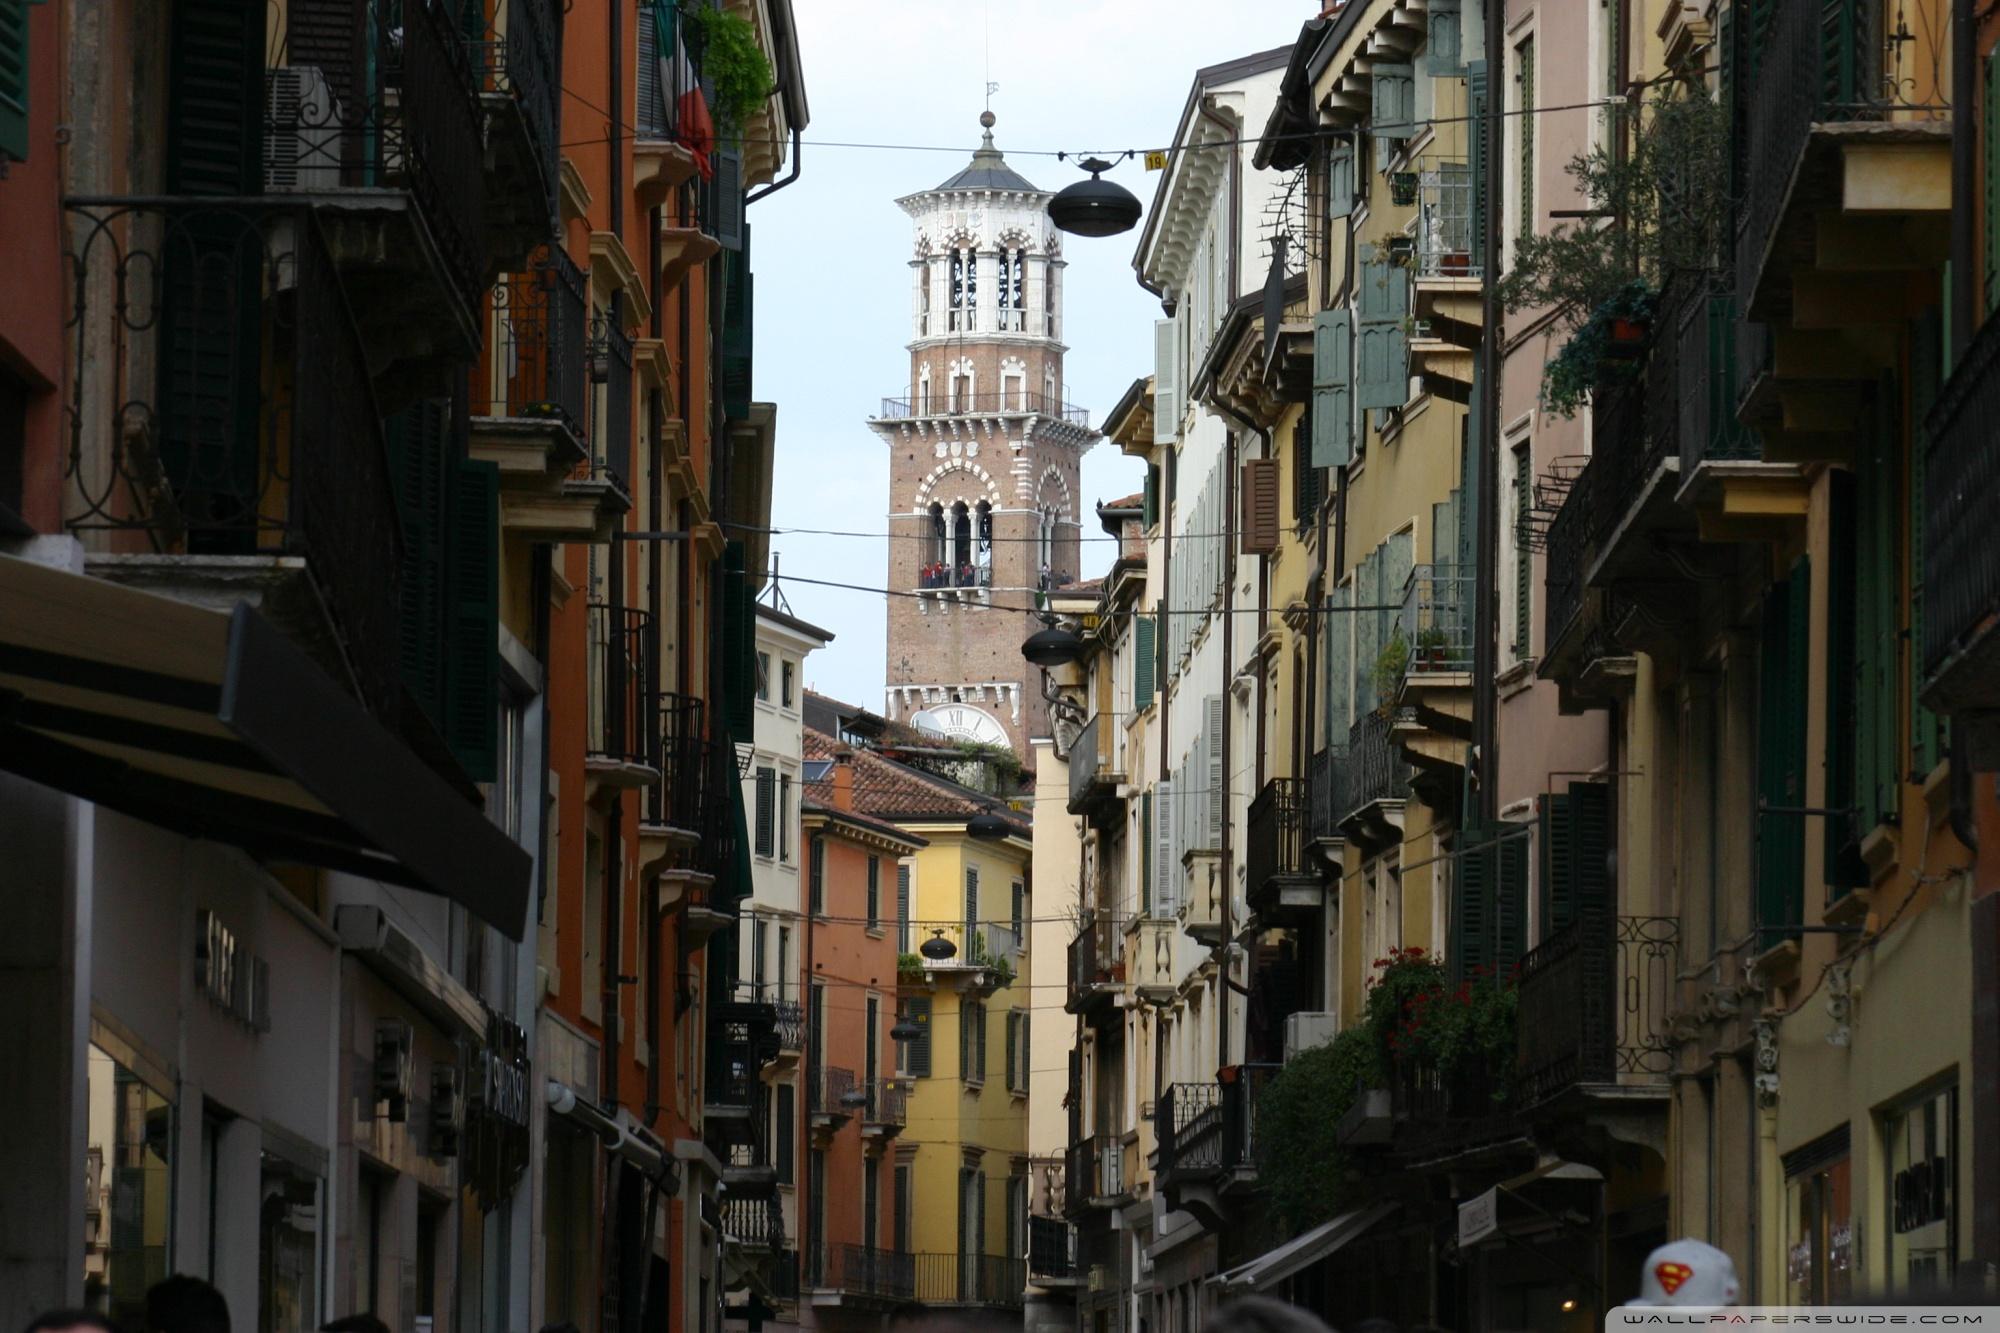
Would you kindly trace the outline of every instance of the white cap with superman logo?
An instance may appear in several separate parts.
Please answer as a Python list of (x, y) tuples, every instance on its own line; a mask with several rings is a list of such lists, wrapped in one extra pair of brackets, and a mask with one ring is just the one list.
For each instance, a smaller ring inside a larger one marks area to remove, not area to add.
[(1641, 1277), (1641, 1295), (1632, 1306), (1718, 1307), (1732, 1305), (1738, 1300), (1739, 1286), (1733, 1263), (1724, 1251), (1695, 1239), (1681, 1239), (1657, 1248), (1648, 1256)]

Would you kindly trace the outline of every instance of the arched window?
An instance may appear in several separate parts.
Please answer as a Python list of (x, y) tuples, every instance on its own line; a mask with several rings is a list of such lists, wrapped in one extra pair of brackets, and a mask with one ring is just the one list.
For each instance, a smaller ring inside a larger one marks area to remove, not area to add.
[(1057, 512), (1051, 507), (1044, 507), (1038, 513), (1038, 563), (1044, 575), (1056, 575), (1056, 542)]
[(931, 395), (931, 383), (928, 363), (920, 367), (917, 385), (917, 409), (920, 414), (930, 413)]
[[(1025, 287), (1025, 270), (1026, 252), (1024, 248), (1016, 248), (1012, 253), (1010, 271), (1003, 271), (1003, 285), (1011, 287), (1012, 297), (1013, 321), (1011, 328), (1015, 331), (1025, 331), (1026, 294)], [(1003, 252), (1002, 257), (1003, 267), (1008, 265), (1007, 255)]]
[(931, 332), (932, 278), (932, 268), (927, 259), (918, 269), (919, 336), (926, 336)]
[(972, 525), (967, 505), (962, 500), (954, 504), (952, 511), (952, 538), (951, 585), (956, 586), (968, 586), (971, 582), (972, 546)]
[(939, 573), (949, 565), (948, 536), (942, 503), (934, 502), (929, 507), (930, 527), (930, 539), (927, 544), (927, 558), (920, 572), (919, 587), (928, 588), (939, 586)]
[(978, 585), (982, 587), (992, 586), (993, 524), (990, 502), (982, 501), (977, 506), (977, 545), (975, 561)]
[(970, 331), (976, 328), (977, 255), (970, 245), (954, 247), (950, 253), (949, 268), (949, 329), (956, 331)]

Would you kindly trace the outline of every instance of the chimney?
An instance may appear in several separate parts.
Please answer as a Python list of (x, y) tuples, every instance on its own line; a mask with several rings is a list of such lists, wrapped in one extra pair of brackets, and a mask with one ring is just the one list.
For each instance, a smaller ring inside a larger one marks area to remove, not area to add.
[(844, 811), (853, 811), (854, 765), (854, 753), (851, 748), (843, 747), (834, 751), (831, 778), (832, 803), (835, 808)]

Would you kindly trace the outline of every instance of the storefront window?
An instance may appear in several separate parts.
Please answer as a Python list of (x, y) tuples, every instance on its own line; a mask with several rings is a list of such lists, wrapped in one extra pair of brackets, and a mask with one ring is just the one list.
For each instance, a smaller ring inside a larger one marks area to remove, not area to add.
[(308, 1333), (319, 1326), (316, 1284), (320, 1185), (316, 1176), (269, 1152), (262, 1155), (259, 1268), (259, 1333)]
[(1819, 1159), (1787, 1171), (1787, 1285), (1790, 1303), (1819, 1305), (1845, 1300), (1852, 1294), (1857, 1253), (1851, 1208), (1850, 1162), (1843, 1131), (1837, 1156), (1817, 1153)]
[(86, 1155), (85, 1287), (88, 1303), (122, 1327), (145, 1327), (145, 1290), (166, 1276), (171, 1212), (172, 1103), (101, 1048), (92, 1044), (88, 1057), (89, 1116)]
[(1900, 1291), (1921, 1291), (1948, 1283), (1956, 1251), (1957, 1093), (1955, 1086), (1931, 1092), (1885, 1118), (1888, 1182), (1890, 1283)]
[(544, 1221), (548, 1322), (573, 1322), (582, 1333), (592, 1333), (598, 1323), (593, 1295), (597, 1273), (594, 1240), (596, 1232), (595, 1187), (596, 1139), (560, 1118), (550, 1116), (545, 1145)]

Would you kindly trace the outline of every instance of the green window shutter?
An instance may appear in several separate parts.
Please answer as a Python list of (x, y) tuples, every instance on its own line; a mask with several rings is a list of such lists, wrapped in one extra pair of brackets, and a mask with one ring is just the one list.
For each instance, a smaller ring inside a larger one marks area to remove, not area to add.
[(29, 15), (26, 0), (0, 0), (0, 159), (27, 160), (29, 137), (29, 82), (30, 78)]
[[(1804, 804), (1804, 742), (1808, 645), (1804, 635), (1810, 612), (1809, 566), (1802, 556), (1785, 582), (1774, 586), (1766, 596), (1762, 619), (1758, 732), (1758, 789), (1763, 805), (1774, 808), (1797, 808)], [(1759, 926), (1795, 925), (1803, 914), (1804, 817), (1767, 811), (1759, 812), (1756, 907)], [(1760, 933), (1759, 945), (1766, 948), (1788, 936), (1773, 930)]]
[(1155, 526), (1159, 518), (1160, 468), (1155, 464), (1148, 464), (1146, 469), (1143, 492), (1142, 525), (1149, 530)]
[(909, 996), (904, 1001), (905, 1014), (918, 1029), (918, 1035), (907, 1044), (906, 1067), (912, 1077), (930, 1077), (932, 1073), (932, 1030), (933, 1002), (930, 996)]
[(1462, 20), (1459, 0), (1430, 0), (1427, 16), (1428, 29), (1425, 50), (1426, 72), (1433, 77), (1458, 76), (1465, 72), (1463, 53)]
[[(1486, 61), (1472, 61), (1466, 65), (1467, 89), (1469, 174), (1471, 178), (1472, 252), (1483, 266), (1487, 263), (1486, 222), (1486, 193), (1491, 187), (1492, 156), (1488, 123), (1489, 81)], [(1482, 396), (1475, 391), (1473, 398), (1475, 405)]]
[(1996, 49), (1985, 59), (1984, 96), (1980, 117), (1981, 131), (1980, 140), (1983, 147), (1984, 243), (1983, 263), (1985, 308), (1990, 313), (2000, 301), (2000, 240), (2000, 49)]
[(1358, 290), (1359, 308), (1356, 321), (1354, 399), (1358, 407), (1385, 409), (1402, 407), (1407, 400), (1410, 374), (1408, 340), (1404, 322), (1410, 310), (1410, 269), (1383, 258), (1363, 264)]
[(745, 218), (745, 199), (740, 148), (718, 148), (710, 154), (713, 175), (705, 187), (708, 196), (710, 232), (726, 251), (746, 249), (748, 228)]
[(1328, 182), (1327, 211), (1329, 218), (1345, 218), (1352, 214), (1356, 200), (1356, 163), (1354, 146), (1348, 142), (1337, 142), (1330, 148), (1327, 162)]
[(1903, 764), (1899, 741), (1901, 707), (1897, 685), (1903, 644), (1900, 628), (1897, 527), (1899, 476), (1894, 461), (1900, 430), (1896, 415), (1901, 401), (1894, 381), (1886, 378), (1878, 388), (1875, 429), (1859, 443), (1856, 453), (1859, 552), (1857, 625), (1861, 667), (1856, 696), (1856, 729), (1862, 741), (1855, 768), (1861, 835), (1896, 815)]
[(1571, 832), (1569, 843), (1574, 914), (1585, 919), (1607, 919), (1616, 911), (1616, 897), (1611, 870), (1612, 822), (1612, 788), (1605, 782), (1571, 782), (1568, 791)]
[(1538, 814), (1539, 898), (1544, 940), (1568, 925), (1573, 918), (1575, 903), (1573, 838), (1574, 822), (1569, 796), (1564, 793), (1551, 793), (1542, 798)]
[(1141, 839), (1140, 911), (1142, 916), (1152, 915), (1154, 864), (1154, 850), (1152, 808), (1153, 791), (1142, 791), (1140, 807)]
[(1017, 1067), (1019, 1034), (1017, 1020), (1020, 1015), (1010, 1010), (1007, 1015), (1006, 1033), (1005, 1083), (1009, 1092), (1017, 1090), (1015, 1072)]
[(741, 540), (726, 543), (719, 575), (722, 582), (719, 613), (726, 729), (732, 738), (747, 742), (754, 733), (754, 713), (756, 690), (754, 598), (745, 571), (746, 553)]
[(1353, 312), (1347, 307), (1317, 312), (1314, 317), (1314, 388), (1310, 414), (1312, 423), (1311, 461), (1314, 468), (1342, 468), (1352, 460), (1354, 420), (1353, 380), (1354, 364)]
[(1344, 747), (1349, 740), (1353, 678), (1353, 636), (1355, 615), (1345, 609), (1354, 605), (1353, 584), (1345, 584), (1334, 589), (1328, 599), (1328, 614), (1324, 617), (1325, 631), (1323, 654), (1326, 665), (1326, 687), (1324, 693), (1324, 744)]
[(417, 703), (442, 734), (446, 728), (444, 713), (446, 693), (446, 536), (447, 476), (446, 433), (448, 405), (438, 400), (424, 400), (385, 419), (385, 435), (403, 535), (403, 552), (399, 575), (399, 648), (401, 677)]
[(1530, 497), (1532, 464), (1529, 447), (1522, 444), (1514, 453), (1512, 519), (1517, 536), (1514, 546), (1514, 586), (1515, 618), (1513, 648), (1517, 657), (1527, 657), (1531, 648), (1531, 608), (1532, 554), (1519, 535), (1525, 532), (1531, 505)]
[[(814, 834), (809, 846), (809, 911), (817, 914), (825, 912), (825, 897), (826, 849), (823, 835)], [(906, 887), (900, 891), (905, 895), (898, 902), (906, 901)], [(907, 868), (903, 866), (902, 870), (906, 873)]]
[(1375, 65), (1372, 72), (1371, 109), (1370, 131), (1381, 141), (1399, 143), (1414, 136), (1414, 69), (1409, 63), (1384, 63)]
[(1157, 650), (1155, 642), (1156, 630), (1154, 617), (1144, 614), (1133, 617), (1133, 705), (1135, 709), (1145, 708), (1152, 701), (1155, 691), (1155, 669)]
[[(1854, 806), (1856, 763), (1862, 740), (1855, 722), (1855, 699), (1860, 667), (1856, 628), (1858, 593), (1856, 506), (1856, 478), (1852, 472), (1836, 469), (1829, 476), (1829, 548), (1826, 568), (1828, 619), (1823, 647), (1828, 694), (1825, 703), (1826, 760), (1824, 806), (1836, 810)], [(1852, 875), (1858, 855), (1856, 819), (1829, 815), (1824, 819), (1823, 852), (1830, 898), (1865, 881)]]
[(450, 747), (473, 781), (493, 782), (497, 775), (499, 694), (498, 655), (499, 476), (497, 463), (461, 459), (455, 462), (449, 565), (447, 665), (444, 729)]
[(1525, 838), (1517, 836), (1499, 843), (1493, 850), (1496, 867), (1496, 890), (1494, 896), (1494, 940), (1492, 966), (1497, 974), (1504, 976), (1511, 975), (1527, 950), (1528, 847)]
[[(166, 193), (229, 196), (261, 193), (265, 73), (265, 6), (233, 0), (177, 0), (171, 25), (166, 120)], [(0, 12), (22, 9), (20, 0), (4, 0)]]
[(876, 929), (880, 923), (880, 857), (870, 855), (867, 865), (866, 896), (866, 924), (869, 929)]
[(758, 855), (768, 857), (774, 854), (776, 823), (776, 771), (768, 767), (759, 767), (755, 775), (755, 849)]
[(1536, 141), (1539, 117), (1531, 113), (1536, 104), (1536, 49), (1532, 36), (1517, 47), (1518, 67), (1516, 76), (1519, 94), (1518, 107), (1522, 113), (1509, 118), (1515, 124), (1519, 136), (1518, 149), (1518, 235), (1527, 236), (1535, 233), (1535, 201)]
[(754, 344), (754, 277), (750, 265), (750, 227), (743, 226), (740, 248), (726, 254), (724, 261), (724, 316), (720, 353), (720, 381), (725, 415), (731, 420), (742, 420), (748, 417), (751, 398)]
[(1944, 328), (1941, 313), (1933, 312), (1918, 320), (1913, 330), (1911, 363), (1913, 436), (1908, 454), (1907, 563), (1910, 604), (1908, 647), (1911, 773), (1918, 782), (1929, 775), (1943, 758), (1943, 722), (1920, 702), (1925, 634), (1924, 518), (1926, 458), (1930, 441), (1925, 425), (1946, 374), (1943, 369)]
[(1447, 952), (1453, 978), (1457, 981), (1467, 980), (1478, 970), (1493, 966), (1494, 895), (1497, 884), (1496, 848), (1484, 845), (1491, 833), (1481, 826), (1469, 825), (1459, 831), (1458, 844), (1462, 852), (1456, 859)]

